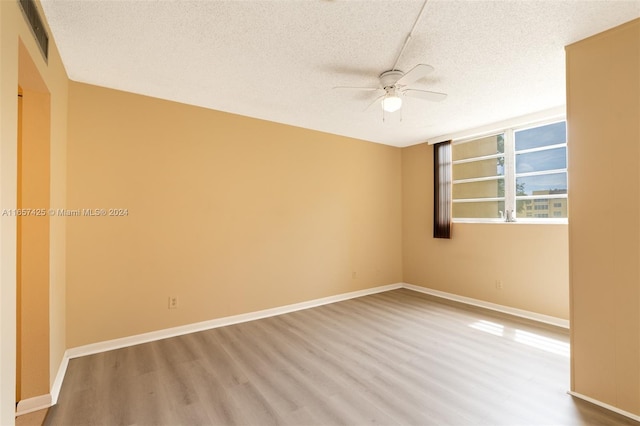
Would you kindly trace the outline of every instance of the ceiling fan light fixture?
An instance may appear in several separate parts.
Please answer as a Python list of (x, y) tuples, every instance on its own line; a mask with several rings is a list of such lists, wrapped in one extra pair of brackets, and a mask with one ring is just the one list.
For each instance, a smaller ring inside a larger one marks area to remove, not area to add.
[(382, 107), (384, 111), (389, 112), (394, 112), (400, 109), (402, 105), (402, 99), (395, 94), (389, 94), (383, 98), (382, 103)]

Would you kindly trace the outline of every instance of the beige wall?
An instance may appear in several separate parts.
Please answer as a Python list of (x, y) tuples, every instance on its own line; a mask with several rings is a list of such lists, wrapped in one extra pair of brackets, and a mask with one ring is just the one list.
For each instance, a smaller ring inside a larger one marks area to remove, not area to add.
[[(50, 196), (52, 208), (128, 208), (127, 217), (50, 217), (49, 270), (50, 354), (49, 384), (53, 381), (65, 349), (69, 347), (401, 281), (562, 318), (568, 318), (568, 238), (566, 225), (488, 224), (455, 224), (453, 240), (432, 239), (432, 149), (425, 144), (399, 149), (75, 83), (69, 84), (52, 39), (48, 64), (42, 59), (16, 2), (1, 1), (0, 14), (0, 208), (17, 207), (17, 83), (28, 89), (51, 94)], [(572, 214), (571, 225), (573, 390), (640, 415), (640, 269), (640, 197), (638, 103), (638, 23), (569, 47), (568, 87)], [(16, 255), (16, 220), (0, 218), (0, 424), (12, 424), (15, 405)], [(30, 57), (45, 87), (37, 87), (19, 58)], [(605, 151), (617, 161), (601, 162), (603, 141), (615, 141)], [(602, 204), (593, 193), (605, 193), (621, 202)], [(179, 297), (179, 309), (167, 310), (167, 296)], [(626, 88), (624, 92), (611, 89), (609, 82)], [(70, 124), (67, 156), (67, 110)], [(504, 289), (496, 289), (495, 280), (501, 280)]]
[[(567, 225), (558, 224), (542, 225), (518, 223), (474, 224), (454, 223), (450, 240), (432, 238), (433, 208), (433, 147), (425, 143), (402, 149), (402, 171), (403, 193), (402, 201), (403, 223), (403, 277), (405, 282), (446, 292), (565, 319), (569, 319), (568, 256), (568, 238)], [(501, 281), (503, 289), (496, 289), (496, 281)]]
[(640, 118), (640, 19), (567, 47), (567, 102), (571, 199), (570, 204), (570, 250), (572, 318), (572, 390), (640, 416)]
[[(215, 318), (259, 310), (401, 281), (401, 149), (390, 147), (77, 83), (69, 83), (68, 208), (127, 208), (127, 217), (71, 217), (67, 219), (67, 345), (71, 347)], [(178, 296), (180, 308), (168, 310), (168, 296)]]
[[(51, 116), (50, 137), (51, 172), (50, 189), (51, 203), (64, 204), (66, 187), (65, 175), (67, 108), (67, 88), (68, 80), (54, 42), (50, 40), (49, 61), (45, 62), (23, 17), (17, 1), (0, 1), (0, 208), (5, 209), (17, 208), (17, 91), (19, 83), (25, 90), (46, 91), (50, 93)], [(12, 424), (14, 420), (15, 405), (16, 343), (16, 219), (11, 217), (0, 217), (0, 424)], [(65, 239), (64, 220), (55, 220), (50, 222), (49, 316), (50, 330), (49, 384), (54, 380), (65, 349), (65, 313), (64, 298), (65, 288), (64, 263)], [(44, 87), (37, 84), (21, 62), (20, 42), (25, 53), (31, 58)]]
[(20, 105), (20, 126), (18, 144), (18, 209), (38, 209), (38, 215), (21, 216), (17, 217), (17, 245), (18, 339), (17, 361), (18, 401), (49, 393), (50, 377), (49, 352), (49, 323), (50, 223), (47, 211), (50, 205), (50, 93), (23, 89)]

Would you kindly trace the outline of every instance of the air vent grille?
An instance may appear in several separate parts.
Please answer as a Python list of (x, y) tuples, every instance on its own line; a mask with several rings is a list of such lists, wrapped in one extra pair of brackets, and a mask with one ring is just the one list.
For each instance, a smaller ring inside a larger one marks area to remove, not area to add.
[(34, 0), (18, 0), (25, 16), (31, 28), (37, 42), (44, 56), (45, 60), (48, 59), (48, 49), (49, 37), (46, 31), (42, 20), (39, 14)]

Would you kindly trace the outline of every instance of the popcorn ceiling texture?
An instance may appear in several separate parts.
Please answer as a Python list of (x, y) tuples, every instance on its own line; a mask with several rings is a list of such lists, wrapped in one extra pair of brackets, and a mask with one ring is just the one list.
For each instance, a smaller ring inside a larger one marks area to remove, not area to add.
[(207, 1), (110, 1), (42, 0), (42, 6), (67, 71), (72, 80), (395, 146), (409, 146), (435, 137), (558, 106), (565, 104), (565, 75), (564, 46), (640, 16), (640, 1), (530, 0), (488, 1), (430, 0), (397, 67), (406, 72), (420, 62), (436, 67), (430, 76), (418, 82), (416, 88), (448, 93), (446, 101), (435, 103), (405, 98), (400, 121), (398, 116), (388, 117), (384, 124), (380, 107), (366, 108), (378, 94), (331, 90), (335, 86), (377, 86), (379, 74), (391, 68), (424, 2), (420, 1), (348, 0)]

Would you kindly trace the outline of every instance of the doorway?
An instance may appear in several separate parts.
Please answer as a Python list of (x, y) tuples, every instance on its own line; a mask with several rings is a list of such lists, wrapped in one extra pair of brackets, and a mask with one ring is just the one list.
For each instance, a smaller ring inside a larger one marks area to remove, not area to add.
[(5, 212), (16, 217), (16, 287), (17, 338), (16, 345), (16, 394), (17, 412), (26, 412), (33, 408), (46, 405), (50, 398), (49, 314), (50, 250), (50, 228), (48, 211), (50, 204), (50, 94), (26, 48), (20, 42), (19, 51), (18, 123), (17, 158), (17, 191), (16, 210)]

